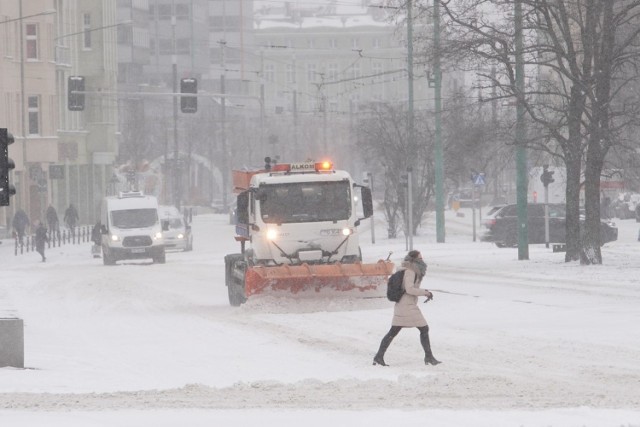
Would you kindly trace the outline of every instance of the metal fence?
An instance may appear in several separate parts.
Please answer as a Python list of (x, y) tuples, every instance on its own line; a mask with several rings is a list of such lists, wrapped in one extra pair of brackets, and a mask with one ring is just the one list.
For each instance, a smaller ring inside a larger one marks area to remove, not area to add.
[[(84, 225), (69, 229), (48, 231), (48, 237), (47, 248), (56, 247), (68, 244), (79, 244), (91, 241), (91, 234), (94, 226)], [(16, 256), (24, 253), (35, 251), (35, 235), (34, 233), (23, 236), (22, 240), (16, 235), (14, 239), (14, 253)]]

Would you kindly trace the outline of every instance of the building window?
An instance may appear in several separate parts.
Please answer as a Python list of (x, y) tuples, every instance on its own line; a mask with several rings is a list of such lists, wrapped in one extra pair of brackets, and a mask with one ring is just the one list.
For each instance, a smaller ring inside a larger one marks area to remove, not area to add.
[(171, 19), (172, 13), (171, 5), (169, 4), (159, 4), (157, 8), (158, 17), (162, 20), (166, 20)]
[(89, 13), (83, 14), (83, 49), (92, 49), (91, 30), (91, 16)]
[(296, 79), (294, 66), (291, 64), (287, 64), (286, 67), (286, 82), (289, 83), (295, 83)]
[(162, 55), (167, 55), (172, 54), (174, 53), (173, 44), (173, 40), (171, 39), (162, 38), (158, 40), (159, 52)]
[(328, 70), (327, 77), (329, 81), (333, 81), (337, 80), (338, 67), (336, 63), (332, 63), (328, 65)]
[(308, 39), (308, 48), (310, 49), (314, 49), (315, 47), (315, 40), (313, 39)]
[(176, 53), (179, 54), (188, 54), (190, 53), (191, 45), (191, 40), (188, 38), (181, 38), (176, 40)]
[(338, 46), (337, 40), (332, 38), (332, 39), (329, 40), (329, 44), (330, 48), (337, 48)]
[(266, 64), (265, 67), (264, 77), (266, 82), (274, 82), (275, 73), (274, 66), (273, 64)]
[(178, 20), (188, 20), (190, 17), (190, 5), (188, 4), (176, 4), (175, 6), (176, 18)]
[(358, 47), (359, 43), (357, 38), (353, 38), (352, 41), (352, 49), (358, 49)]
[(372, 41), (372, 47), (376, 49), (379, 49), (381, 46), (380, 39), (378, 38), (374, 38)]
[(316, 64), (307, 64), (307, 78), (308, 82), (313, 83), (317, 81), (317, 79)]
[(361, 64), (357, 63), (353, 65), (352, 70), (352, 77), (355, 79), (357, 79), (361, 77), (361, 70), (360, 65)]
[(39, 134), (39, 96), (28, 96), (28, 130), (30, 135), (35, 135)]
[(38, 60), (38, 29), (37, 24), (26, 24), (26, 58), (29, 60)]
[(382, 64), (379, 62), (374, 62), (372, 65), (372, 72), (374, 76), (374, 81), (378, 82), (382, 81), (383, 77), (382, 75), (383, 69)]

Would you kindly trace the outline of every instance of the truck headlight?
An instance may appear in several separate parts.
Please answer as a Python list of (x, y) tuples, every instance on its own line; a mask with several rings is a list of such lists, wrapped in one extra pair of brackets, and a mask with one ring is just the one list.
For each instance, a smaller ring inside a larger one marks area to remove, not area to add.
[(267, 230), (266, 236), (268, 240), (275, 240), (277, 237), (277, 230), (272, 228)]
[(344, 236), (348, 236), (352, 234), (353, 234), (353, 230), (350, 228), (344, 228), (342, 229), (342, 233)]
[(115, 242), (119, 240), (119, 236), (114, 234), (111, 235), (111, 240)]
[(181, 233), (177, 235), (178, 240), (179, 239), (183, 239), (184, 237), (185, 236)]
[(162, 233), (160, 232), (156, 232), (154, 236), (155, 239), (161, 239), (162, 237)]

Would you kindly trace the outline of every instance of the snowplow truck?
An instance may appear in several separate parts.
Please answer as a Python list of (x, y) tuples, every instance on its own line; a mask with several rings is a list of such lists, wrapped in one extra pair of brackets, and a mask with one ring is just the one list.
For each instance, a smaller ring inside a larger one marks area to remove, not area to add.
[(267, 165), (264, 170), (233, 170), (234, 191), (237, 195), (236, 228), (236, 239), (240, 244), (240, 253), (225, 255), (225, 280), (231, 306), (239, 306), (252, 296), (260, 294), (277, 295), (331, 296), (340, 295), (370, 297), (385, 296), (387, 279), (394, 269), (394, 264), (386, 259), (371, 263), (363, 263), (359, 244), (358, 231), (361, 221), (372, 216), (373, 208), (370, 188), (355, 183), (347, 171), (335, 170), (330, 162), (304, 162), (298, 163)]

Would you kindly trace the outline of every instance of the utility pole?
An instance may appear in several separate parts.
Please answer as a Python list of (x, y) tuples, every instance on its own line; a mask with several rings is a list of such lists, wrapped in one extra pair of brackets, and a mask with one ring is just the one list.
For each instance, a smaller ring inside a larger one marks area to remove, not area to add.
[(327, 134), (327, 102), (327, 98), (325, 94), (323, 93), (322, 97), (323, 113), (323, 143), (324, 155), (326, 156), (328, 155)]
[(516, 186), (517, 194), (518, 250), (518, 260), (529, 260), (528, 241), (527, 206), (527, 162), (526, 153), (524, 145), (526, 133), (524, 118), (524, 72), (523, 53), (522, 0), (516, 0), (514, 4), (515, 34), (515, 62), (516, 94), (517, 98), (516, 111), (516, 138), (515, 142), (516, 148), (516, 165), (517, 173)]
[(293, 91), (293, 108), (294, 130), (294, 139), (293, 143), (294, 153), (293, 159), (302, 159), (300, 152), (298, 133), (298, 126), (299, 128), (298, 119), (297, 94), (297, 91), (295, 88)]
[(414, 90), (413, 85), (414, 81), (413, 64), (413, 35), (412, 0), (407, 0), (407, 53), (408, 83), (408, 143), (410, 152), (414, 152)]
[(408, 195), (407, 199), (408, 209), (408, 242), (409, 246), (408, 249), (409, 251), (413, 250), (413, 215), (412, 211), (413, 205), (413, 198), (412, 194), (413, 190), (412, 185), (412, 167), (407, 167), (407, 184), (408, 192), (407, 190)]
[(23, 171), (20, 182), (21, 190), (19, 194), (21, 198), (20, 203), (31, 219), (30, 205), (29, 180), (27, 150), (27, 130), (25, 116), (25, 68), (24, 37), (23, 12), (23, 7), (22, 0), (19, 0), (19, 20), (20, 42), (20, 117), (22, 136)]
[(265, 150), (264, 131), (265, 109), (264, 105), (265, 101), (265, 88), (264, 65), (264, 51), (261, 51), (261, 61), (260, 84), (260, 137), (261, 157), (263, 158), (268, 155)]
[(220, 42), (221, 48), (221, 57), (222, 73), (220, 76), (221, 106), (221, 147), (223, 152), (222, 155), (222, 193), (223, 209), (226, 209), (227, 204), (229, 160), (229, 155), (227, 147), (226, 132), (226, 95), (225, 80), (226, 76), (225, 65), (225, 52), (226, 40), (221, 40)]
[(172, 42), (173, 46), (172, 63), (172, 86), (174, 95), (173, 98), (173, 132), (174, 144), (173, 167), (172, 175), (173, 179), (173, 202), (176, 208), (180, 209), (180, 181), (181, 175), (178, 170), (179, 166), (178, 151), (179, 146), (178, 139), (178, 98), (175, 94), (178, 92), (177, 77), (177, 60), (176, 37), (176, 23), (175, 0), (172, 0), (172, 16), (171, 20), (172, 30)]
[[(413, 0), (407, 0), (407, 57), (408, 79), (408, 145), (410, 153), (415, 153), (416, 146), (414, 132), (414, 81), (413, 58), (413, 28), (412, 5)], [(412, 175), (413, 158), (411, 156), (407, 161), (409, 165), (407, 169), (408, 182), (407, 185), (407, 193), (408, 243), (408, 249), (413, 250), (413, 204), (412, 200), (413, 196)]]
[(436, 213), (436, 235), (438, 243), (445, 243), (444, 190), (443, 188), (444, 178), (443, 164), (444, 166), (441, 124), (442, 107), (441, 109), (441, 74), (440, 51), (440, 33), (439, 0), (434, 0), (433, 14), (434, 26), (434, 48), (435, 52), (433, 68), (434, 72), (435, 131), (435, 191)]

